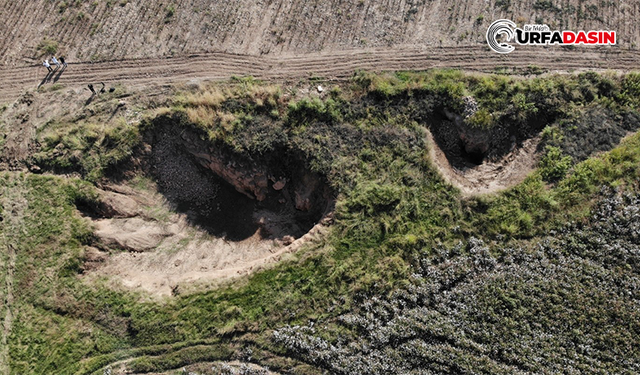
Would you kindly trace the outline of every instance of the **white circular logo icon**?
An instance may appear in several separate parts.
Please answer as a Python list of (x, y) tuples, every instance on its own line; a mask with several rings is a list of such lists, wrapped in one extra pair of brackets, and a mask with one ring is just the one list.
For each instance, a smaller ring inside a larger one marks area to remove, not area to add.
[(487, 30), (486, 38), (490, 48), (496, 52), (503, 54), (511, 53), (515, 48), (515, 47), (505, 42), (498, 42), (497, 37), (502, 34), (506, 39), (506, 41), (510, 41), (514, 40), (515, 35), (514, 31), (516, 27), (516, 24), (510, 20), (505, 19), (501, 19), (492, 23)]

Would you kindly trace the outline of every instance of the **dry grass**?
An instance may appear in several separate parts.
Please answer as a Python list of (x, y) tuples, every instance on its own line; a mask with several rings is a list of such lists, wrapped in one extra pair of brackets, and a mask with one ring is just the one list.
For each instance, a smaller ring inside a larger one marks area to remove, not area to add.
[(194, 93), (187, 93), (180, 97), (179, 103), (191, 107), (200, 107), (219, 108), (223, 101), (228, 97), (228, 93), (219, 88), (214, 86), (210, 86), (205, 90)]
[(234, 114), (204, 106), (200, 106), (198, 107), (189, 107), (185, 109), (189, 121), (200, 126), (205, 129), (211, 130), (219, 126), (227, 130), (231, 130), (236, 119)]

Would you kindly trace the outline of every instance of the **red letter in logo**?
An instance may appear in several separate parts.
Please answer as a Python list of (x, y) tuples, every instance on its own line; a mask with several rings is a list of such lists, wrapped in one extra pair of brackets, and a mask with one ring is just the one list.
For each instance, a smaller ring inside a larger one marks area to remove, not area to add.
[(616, 43), (616, 32), (614, 31), (606, 31), (602, 32), (603, 41), (601, 42), (604, 44), (608, 44), (615, 45)]
[(572, 44), (575, 42), (576, 38), (576, 36), (574, 32), (570, 31), (564, 31), (563, 34), (563, 43), (566, 44)]
[(577, 35), (577, 38), (575, 42), (576, 44), (580, 43), (585, 44), (587, 43), (587, 39), (585, 34), (584, 31), (579, 31)]

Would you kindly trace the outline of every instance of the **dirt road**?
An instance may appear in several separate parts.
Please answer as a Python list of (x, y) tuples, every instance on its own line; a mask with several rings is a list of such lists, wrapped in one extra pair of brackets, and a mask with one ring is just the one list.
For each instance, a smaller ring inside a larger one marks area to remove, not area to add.
[(597, 70), (631, 70), (640, 67), (640, 51), (611, 48), (597, 49), (584, 47), (571, 50), (555, 48), (522, 47), (507, 56), (492, 52), (484, 44), (464, 47), (449, 47), (417, 49), (366, 49), (335, 51), (330, 53), (298, 54), (274, 56), (261, 56), (213, 53), (168, 58), (130, 59), (95, 63), (71, 62), (66, 70), (53, 72), (47, 79), (46, 69), (39, 65), (6, 68), (0, 71), (0, 103), (14, 101), (23, 91), (36, 89), (40, 85), (61, 84), (67, 87), (84, 86), (89, 83), (104, 82), (108, 84), (121, 83), (129, 87), (138, 87), (153, 84), (173, 83), (191, 80), (212, 80), (225, 79), (235, 75), (239, 76), (250, 75), (260, 79), (281, 80), (292, 80), (314, 76), (329, 79), (343, 79), (351, 76), (358, 69), (374, 71), (397, 70), (421, 70), (439, 67), (448, 67), (482, 71), (491, 71), (498, 67), (525, 68), (534, 65), (550, 71)]

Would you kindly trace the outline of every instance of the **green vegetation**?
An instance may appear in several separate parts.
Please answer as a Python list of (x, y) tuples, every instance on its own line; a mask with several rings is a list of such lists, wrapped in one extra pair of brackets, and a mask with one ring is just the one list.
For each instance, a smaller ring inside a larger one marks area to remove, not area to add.
[(572, 160), (570, 156), (563, 156), (561, 151), (558, 147), (550, 146), (546, 146), (544, 155), (540, 163), (541, 174), (542, 178), (546, 181), (552, 182), (562, 178), (566, 175), (566, 173), (570, 168), (572, 164)]
[(63, 1), (58, 4), (58, 9), (59, 13), (64, 13), (65, 10), (69, 7), (69, 3), (67, 1)]
[[(18, 236), (15, 316), (10, 345), (12, 372), (24, 374), (101, 374), (105, 365), (130, 358), (129, 368), (137, 372), (158, 372), (199, 362), (234, 359), (258, 362), (275, 370), (309, 374), (328, 372), (349, 374), (428, 369), (436, 373), (465, 373), (561, 372), (563, 359), (572, 358), (567, 371), (631, 373), (639, 357), (640, 317), (637, 312), (637, 233), (633, 234), (640, 177), (640, 135), (636, 133), (620, 143), (621, 135), (637, 130), (638, 76), (586, 73), (574, 76), (541, 76), (531, 79), (440, 70), (421, 73), (407, 72), (380, 75), (360, 73), (348, 84), (321, 97), (296, 98), (281, 88), (244, 78), (198, 90), (184, 90), (138, 125), (118, 117), (101, 121), (89, 116), (50, 122), (38, 135), (41, 150), (33, 157), (38, 165), (51, 172), (80, 172), (81, 178), (6, 172), (0, 178), (6, 196), (21, 194), (28, 201)], [(196, 131), (210, 142), (258, 160), (282, 151), (302, 157), (308, 168), (322, 175), (337, 194), (334, 228), (327, 237), (272, 268), (213, 290), (178, 296), (162, 302), (146, 301), (140, 294), (107, 288), (107, 282), (86, 283), (80, 278), (86, 246), (95, 246), (92, 230), (75, 208), (97, 203), (93, 183), (106, 178), (134, 154), (145, 133), (166, 122)], [(517, 134), (521, 139), (542, 133), (541, 165), (522, 183), (498, 194), (467, 198), (443, 180), (431, 164), (425, 127), (435, 132), (446, 130), (447, 112), (464, 114), (471, 102), (478, 106), (462, 125), (496, 135)], [(606, 132), (608, 141), (588, 152), (570, 146), (581, 137), (591, 143)], [(118, 103), (106, 98), (98, 107), (108, 114)], [(590, 242), (586, 233), (601, 233), (603, 240)], [(562, 231), (563, 240), (552, 237)]]
[(533, 9), (543, 10), (560, 13), (563, 11), (559, 8), (554, 5), (552, 0), (537, 0), (533, 5)]
[(166, 23), (170, 22), (174, 15), (175, 15), (176, 9), (174, 4), (169, 4), (171, 5), (167, 5), (165, 9), (165, 23)]
[(35, 161), (45, 167), (61, 172), (69, 170), (79, 170), (89, 181), (94, 181), (103, 176), (106, 170), (116, 167), (122, 162), (130, 158), (133, 152), (133, 147), (140, 142), (140, 138), (137, 127), (127, 124), (125, 118), (118, 118), (111, 127), (92, 123), (82, 123), (71, 126), (66, 123), (56, 123), (48, 125), (43, 135), (43, 151), (34, 155)]
[(500, 8), (504, 9), (502, 10), (507, 10), (511, 5), (511, 0), (496, 0), (495, 5), (495, 7)]
[(37, 48), (38, 52), (39, 52), (40, 56), (47, 55), (54, 55), (57, 51), (59, 47), (57, 42), (53, 40), (46, 38), (45, 38), (38, 44)]
[[(566, 177), (560, 178), (569, 169), (570, 159), (563, 157), (557, 148), (548, 147), (541, 163), (541, 169), (533, 173), (521, 184), (497, 196), (484, 197), (477, 200), (475, 208), (484, 212), (477, 216), (476, 227), (483, 228), (479, 233), (487, 234), (530, 237), (543, 234), (568, 222), (582, 219), (587, 214), (598, 195), (601, 186), (626, 186), (635, 191), (640, 174), (640, 137), (636, 135), (627, 140), (619, 147), (604, 155), (590, 159), (576, 165)], [(560, 179), (552, 190), (545, 188), (543, 178)]]
[[(437, 70), (424, 73), (401, 72), (396, 74), (374, 75), (363, 73), (356, 77), (355, 81), (374, 96), (391, 100), (395, 99), (428, 97), (427, 105), (444, 107), (460, 114), (464, 105), (463, 100), (464, 96), (472, 96), (477, 102), (480, 108), (491, 114), (494, 120), (484, 125), (495, 126), (506, 123), (521, 126), (536, 126), (535, 122), (550, 124), (557, 119), (570, 116), (576, 107), (599, 103), (616, 106), (638, 104), (628, 102), (637, 96), (634, 87), (635, 74), (631, 73), (620, 81), (614, 74), (604, 74), (584, 73), (570, 79), (565, 76), (553, 75), (528, 79), (523, 79), (500, 75), (467, 75), (455, 70)], [(540, 74), (532, 72), (538, 67), (531, 67), (529, 74)]]

